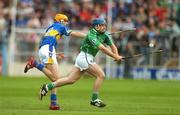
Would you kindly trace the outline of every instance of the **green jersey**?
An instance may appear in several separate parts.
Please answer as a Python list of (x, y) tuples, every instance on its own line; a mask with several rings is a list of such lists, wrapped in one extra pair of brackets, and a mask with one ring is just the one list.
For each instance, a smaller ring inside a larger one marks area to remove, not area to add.
[(95, 57), (99, 50), (99, 45), (104, 44), (111, 46), (113, 43), (112, 39), (108, 34), (108, 33), (101, 34), (96, 31), (95, 29), (91, 29), (87, 34), (86, 38), (84, 40), (81, 45), (81, 51), (85, 52), (86, 53), (90, 54)]

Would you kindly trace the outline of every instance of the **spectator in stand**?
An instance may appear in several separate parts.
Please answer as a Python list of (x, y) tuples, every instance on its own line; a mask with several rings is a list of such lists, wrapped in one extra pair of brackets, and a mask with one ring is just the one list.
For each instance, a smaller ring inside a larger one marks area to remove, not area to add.
[[(148, 42), (152, 42), (151, 40), (155, 37), (158, 41), (158, 42), (154, 39), (158, 46), (161, 42), (160, 41), (159, 35), (165, 35), (170, 30), (175, 33), (179, 33), (180, 29), (179, 30), (180, 24), (180, 2), (177, 0), (112, 0), (112, 30), (116, 30), (122, 26), (122, 18), (129, 18), (138, 30), (135, 38), (133, 39), (137, 39)], [(38, 12), (38, 16), (35, 21), (39, 23), (35, 28), (45, 28), (52, 24), (53, 20), (52, 17), (58, 12), (66, 13), (71, 19), (70, 28), (75, 29), (81, 30), (82, 29), (86, 30), (92, 18), (102, 17), (107, 18), (108, 9), (108, 0), (101, 1), (93, 0), (35, 0), (18, 0), (17, 9), (16, 27), (29, 27), (29, 23), (34, 19), (31, 15), (36, 15)], [(1, 15), (0, 20), (0, 25), (4, 24), (4, 19), (8, 26), (10, 33), (11, 16), (10, 9), (12, 4), (12, 0), (1, 0), (0, 5), (1, 9), (0, 10)], [(146, 40), (142, 40), (142, 39), (150, 38)], [(153, 22), (155, 24), (149, 24)], [(143, 42), (139, 42), (140, 44)], [(2, 6), (3, 3), (3, 8)], [(135, 51), (138, 52), (140, 51)]]

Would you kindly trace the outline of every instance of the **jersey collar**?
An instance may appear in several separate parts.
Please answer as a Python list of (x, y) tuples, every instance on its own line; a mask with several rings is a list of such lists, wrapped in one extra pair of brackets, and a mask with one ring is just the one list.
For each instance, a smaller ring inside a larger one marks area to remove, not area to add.
[(93, 28), (92, 31), (96, 33), (98, 33), (96, 29)]
[(93, 27), (92, 32), (93, 32), (99, 35), (102, 34), (100, 33), (94, 28)]

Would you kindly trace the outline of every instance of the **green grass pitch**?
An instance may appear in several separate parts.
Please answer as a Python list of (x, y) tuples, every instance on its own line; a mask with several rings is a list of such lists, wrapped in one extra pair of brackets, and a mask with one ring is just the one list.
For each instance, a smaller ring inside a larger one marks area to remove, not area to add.
[(180, 81), (172, 81), (166, 80), (162, 81), (150, 80), (105, 80), (100, 92), (100, 96), (103, 101), (107, 103), (107, 107), (103, 108), (98, 108), (88, 105), (91, 97), (92, 87), (94, 80), (93, 78), (83, 78), (79, 80), (79, 81), (72, 85), (66, 86), (59, 88), (58, 93), (59, 104), (61, 105), (61, 110), (55, 111), (48, 110), (49, 100), (49, 93), (41, 102), (38, 98), (38, 94), (41, 83), (48, 83), (47, 78), (41, 77), (42, 78), (22, 77), (0, 77), (0, 115), (180, 115)]

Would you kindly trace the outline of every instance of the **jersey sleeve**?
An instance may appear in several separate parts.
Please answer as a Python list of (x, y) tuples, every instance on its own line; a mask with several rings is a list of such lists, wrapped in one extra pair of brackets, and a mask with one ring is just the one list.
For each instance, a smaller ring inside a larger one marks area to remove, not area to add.
[(69, 28), (65, 26), (59, 25), (61, 26), (57, 26), (56, 28), (60, 34), (62, 37), (62, 35), (69, 36), (72, 30), (69, 30)]
[(72, 29), (71, 31), (68, 27), (64, 27), (64, 32), (63, 30), (64, 35), (69, 36), (72, 31)]
[(107, 32), (106, 35), (105, 44), (106, 44), (110, 46), (113, 44), (112, 36), (110, 34), (109, 36)]
[(100, 47), (98, 46), (102, 43), (97, 39), (97, 35), (92, 33), (89, 33), (87, 37), (88, 37), (88, 39), (92, 45), (93, 45), (97, 47)]

